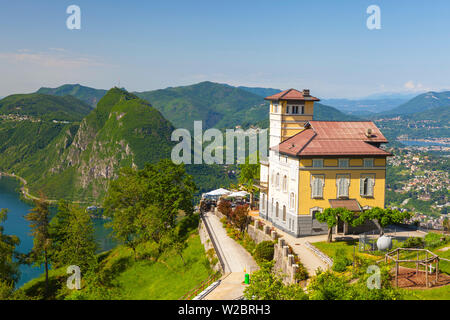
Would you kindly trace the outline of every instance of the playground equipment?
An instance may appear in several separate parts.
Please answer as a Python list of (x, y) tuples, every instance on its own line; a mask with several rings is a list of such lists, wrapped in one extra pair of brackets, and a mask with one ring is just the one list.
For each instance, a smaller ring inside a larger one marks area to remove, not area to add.
[[(418, 275), (420, 271), (420, 266), (424, 266), (425, 278), (425, 284), (427, 288), (430, 287), (430, 274), (432, 269), (435, 268), (435, 283), (439, 282), (439, 264), (440, 260), (450, 261), (450, 260), (442, 258), (430, 251), (425, 249), (411, 248), (398, 248), (390, 252), (385, 255), (385, 263), (393, 261), (395, 264), (395, 284), (397, 288), (399, 285), (399, 270), (400, 264), (405, 263), (414, 263), (416, 266), (416, 275)], [(404, 252), (411, 256), (411, 253), (417, 252), (416, 253), (415, 259), (400, 259), (400, 254)], [(420, 256), (421, 254), (425, 254), (425, 258), (421, 259)], [(436, 265), (433, 268), (433, 262)]]

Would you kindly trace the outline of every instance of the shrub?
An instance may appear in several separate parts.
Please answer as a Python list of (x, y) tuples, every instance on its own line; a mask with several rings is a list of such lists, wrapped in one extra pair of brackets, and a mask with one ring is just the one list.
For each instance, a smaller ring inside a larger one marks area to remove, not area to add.
[(307, 270), (304, 266), (304, 265), (300, 263), (296, 263), (298, 264), (298, 268), (295, 275), (295, 279), (299, 281), (305, 280), (308, 279), (309, 275)]
[(256, 260), (263, 261), (269, 261), (273, 260), (274, 252), (274, 245), (272, 241), (263, 241), (256, 246), (254, 255)]
[(420, 237), (410, 237), (406, 239), (402, 246), (404, 248), (420, 248), (424, 246), (424, 240)]
[(339, 272), (344, 272), (348, 266), (352, 264), (352, 262), (346, 255), (345, 250), (344, 250), (340, 248), (336, 250), (333, 260), (334, 260), (333, 267), (332, 265), (332, 270)]

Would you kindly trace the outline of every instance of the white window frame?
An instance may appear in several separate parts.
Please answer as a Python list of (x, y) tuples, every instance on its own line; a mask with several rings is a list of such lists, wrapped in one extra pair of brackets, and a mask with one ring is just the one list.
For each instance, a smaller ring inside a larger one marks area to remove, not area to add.
[(291, 191), (289, 199), (290, 209), (294, 209), (295, 207), (295, 194), (296, 193), (292, 192)]
[(311, 208), (309, 209), (311, 217), (312, 217), (313, 220), (314, 218), (314, 212), (317, 211), (321, 212), (322, 213), (324, 209), (320, 207), (316, 207), (318, 206)]
[[(360, 177), (360, 196), (362, 197), (369, 198), (373, 198), (374, 196), (374, 190), (376, 178), (376, 175), (374, 174), (362, 174)], [(365, 179), (369, 179), (367, 181), (367, 189), (365, 194), (364, 190), (365, 189), (364, 187)], [(372, 185), (369, 184), (372, 183)]]
[[(324, 188), (325, 184), (325, 178), (323, 174), (319, 175), (311, 175), (311, 180), (310, 184), (311, 188), (311, 199), (323, 199)], [(316, 186), (315, 183), (316, 180), (320, 180), (321, 182), (321, 184), (320, 193), (319, 193), (314, 192), (319, 190), (315, 190)]]
[[(349, 191), (351, 182), (350, 175), (348, 174), (338, 174), (336, 177), (337, 197), (337, 199), (341, 199), (344, 198), (348, 199), (349, 197)], [(344, 180), (342, 179), (346, 179), (347, 181), (347, 185), (345, 186), (346, 190), (346, 192), (344, 189), (342, 195), (341, 192), (341, 182)]]

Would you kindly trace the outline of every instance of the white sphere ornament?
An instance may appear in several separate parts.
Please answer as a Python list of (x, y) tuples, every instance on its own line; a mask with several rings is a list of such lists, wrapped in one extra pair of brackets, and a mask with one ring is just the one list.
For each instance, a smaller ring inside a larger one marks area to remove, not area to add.
[(392, 247), (392, 238), (387, 236), (382, 235), (377, 241), (377, 246), (378, 250), (382, 250), (380, 251), (391, 249)]

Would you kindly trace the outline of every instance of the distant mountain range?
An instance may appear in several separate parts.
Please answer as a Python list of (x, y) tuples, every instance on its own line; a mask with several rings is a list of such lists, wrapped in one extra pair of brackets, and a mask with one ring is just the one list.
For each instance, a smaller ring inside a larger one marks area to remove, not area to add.
[(380, 99), (364, 99), (360, 100), (342, 99), (325, 99), (321, 101), (324, 103), (333, 106), (346, 113), (357, 116), (361, 116), (372, 115), (381, 112), (390, 110), (409, 100), (405, 98), (382, 98)]
[(107, 90), (97, 89), (92, 88), (80, 85), (81, 84), (68, 84), (55, 88), (47, 88), (43, 87), (39, 89), (36, 93), (41, 94), (45, 94), (57, 96), (68, 96), (68, 95), (76, 97), (76, 98), (85, 102), (93, 107), (95, 107), (100, 99), (107, 93)]
[[(99, 201), (106, 192), (108, 181), (116, 176), (120, 167), (141, 167), (146, 163), (169, 157), (173, 142), (169, 139), (175, 126), (192, 129), (193, 121), (203, 119), (204, 129), (214, 127), (219, 129), (232, 128), (238, 125), (268, 127), (269, 107), (263, 97), (276, 93), (278, 89), (238, 87), (210, 82), (203, 82), (194, 85), (142, 92), (130, 93), (122, 89), (114, 88), (108, 91), (78, 85), (66, 85), (56, 88), (41, 88), (36, 93), (11, 95), (0, 101), (0, 171), (14, 172), (27, 180), (33, 194), (41, 190), (50, 198), (66, 198), (72, 200)], [(450, 92), (437, 93), (431, 92), (414, 98), (391, 110), (388, 116), (399, 114), (405, 119), (449, 121)], [(187, 169), (204, 191), (221, 186), (225, 186), (232, 180), (221, 166), (190, 165)], [(344, 113), (333, 107), (320, 103), (315, 103), (314, 120), (359, 120), (360, 118)]]
[[(171, 122), (175, 127), (192, 130), (194, 120), (202, 120), (205, 128), (215, 127), (220, 129), (233, 127), (244, 124), (253, 125), (265, 122), (268, 118), (268, 102), (263, 98), (281, 91), (277, 89), (269, 88), (236, 87), (228, 85), (206, 81), (193, 85), (167, 88), (158, 90), (139, 92), (133, 92), (137, 96), (150, 102), (152, 106), (161, 112), (165, 118)], [(41, 88), (37, 92), (60, 96), (71, 95), (94, 106), (93, 102), (98, 101), (105, 94), (105, 90), (90, 88), (77, 84), (75, 85), (66, 85), (56, 88)], [(318, 120), (357, 120), (355, 116), (347, 115), (334, 108), (318, 103), (314, 116)]]
[(450, 90), (445, 92), (428, 92), (417, 96), (393, 109), (382, 112), (381, 114), (398, 115), (419, 113), (436, 108), (441, 107), (450, 107)]

